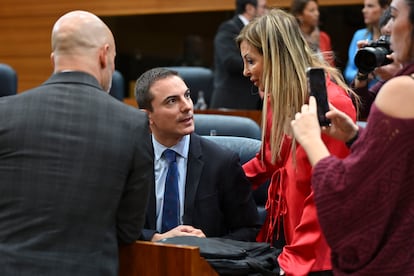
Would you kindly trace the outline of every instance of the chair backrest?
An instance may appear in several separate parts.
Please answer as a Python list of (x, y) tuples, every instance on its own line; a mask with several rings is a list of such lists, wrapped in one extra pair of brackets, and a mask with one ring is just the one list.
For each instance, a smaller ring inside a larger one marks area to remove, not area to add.
[(195, 133), (202, 135), (232, 136), (245, 137), (261, 140), (261, 129), (259, 125), (253, 120), (249, 118), (240, 116), (227, 115), (209, 114), (194, 114), (195, 128)]
[[(202, 136), (216, 143), (237, 153), (240, 158), (240, 162), (242, 165), (254, 157), (260, 150), (261, 145), (261, 141), (256, 139), (244, 137), (226, 136)], [(265, 205), (267, 200), (269, 181), (267, 181), (253, 191), (253, 197), (256, 203), (259, 216), (260, 223), (263, 224), (265, 220), (266, 216), (266, 212)]]
[(179, 72), (178, 73), (185, 82), (190, 89), (191, 93), (191, 97), (194, 103), (198, 102), (197, 101), (199, 91), (203, 91), (203, 94), (208, 107), (210, 106), (210, 102), (213, 89), (213, 72), (210, 68), (195, 66), (173, 66), (169, 67), (164, 67), (172, 70)]
[(112, 77), (112, 85), (109, 94), (121, 101), (124, 99), (125, 95), (125, 83), (123, 75), (117, 70), (115, 70)]
[(6, 96), (13, 95), (17, 93), (17, 74), (15, 70), (10, 66), (9, 65), (0, 63), (0, 96)]
[(212, 141), (235, 152), (239, 155), (241, 164), (245, 163), (251, 159), (260, 151), (261, 141), (257, 139), (245, 137), (229, 136), (203, 136), (203, 137)]

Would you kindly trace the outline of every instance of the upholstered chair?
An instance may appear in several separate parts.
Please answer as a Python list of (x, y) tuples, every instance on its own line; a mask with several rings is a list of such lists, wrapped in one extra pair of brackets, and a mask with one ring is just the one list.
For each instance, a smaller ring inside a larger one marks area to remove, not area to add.
[(0, 96), (6, 96), (13, 95), (17, 93), (17, 74), (15, 70), (10, 66), (6, 64), (2, 63), (0, 63)]

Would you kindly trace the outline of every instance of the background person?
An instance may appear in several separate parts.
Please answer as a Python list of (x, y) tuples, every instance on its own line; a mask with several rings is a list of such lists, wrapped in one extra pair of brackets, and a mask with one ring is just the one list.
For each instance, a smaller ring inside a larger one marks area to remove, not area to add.
[[(369, 87), (368, 75), (365, 80), (364, 78), (357, 77), (352, 84), (354, 91), (360, 96), (361, 104), (359, 110), (359, 120), (365, 121), (367, 118), (370, 111), (371, 106), (378, 92), (382, 85), (400, 71), (403, 67), (402, 63), (394, 60), (394, 54), (390, 54), (387, 58), (393, 60), (393, 62), (389, 64), (375, 68), (373, 74), (377, 76), (378, 80), (373, 86)], [(390, 29), (391, 21), (391, 11), (389, 7), (381, 17), (380, 22), (381, 34), (389, 36), (391, 32)]]
[(53, 27), (51, 60), (54, 67), (54, 73), (44, 84), (16, 96), (0, 97), (0, 207), (0, 266), (2, 275), (118, 275), (118, 244), (131, 243), (138, 239), (143, 225), (148, 191), (152, 181), (153, 159), (147, 119), (144, 113), (121, 103), (108, 94), (114, 69), (115, 48), (114, 39), (110, 30), (98, 17), (86, 11), (72, 11), (59, 18)]
[(261, 105), (262, 101), (256, 88), (252, 86), (248, 79), (243, 76), (243, 62), (240, 56), (239, 50), (234, 40), (242, 28), (251, 20), (257, 16), (263, 15), (266, 11), (266, 0), (236, 0), (236, 15), (232, 18), (222, 23), (218, 29), (214, 39), (214, 88), (211, 101), (211, 108), (249, 109), (254, 110), (261, 109)]
[[(138, 78), (135, 89), (138, 106), (148, 112), (155, 156), (155, 183), (151, 186), (150, 197), (142, 239), (155, 241), (175, 236), (190, 235), (202, 237), (220, 237), (248, 241), (254, 241), (259, 229), (257, 208), (253, 198), (251, 185), (248, 181), (240, 164), (238, 155), (194, 133), (193, 106), (189, 89), (177, 72), (162, 68), (154, 68), (144, 73)], [(162, 152), (167, 149), (171, 149), (177, 152), (177, 156), (179, 196), (179, 219), (178, 226), (170, 230), (163, 231), (161, 226), (163, 218), (163, 206), (165, 190), (166, 162)]]
[(299, 23), (301, 31), (309, 45), (311, 49), (323, 59), (327, 61), (330, 65), (335, 66), (335, 56), (332, 50), (331, 39), (327, 33), (319, 29), (319, 20), (320, 12), (319, 14), (318, 4), (316, 0), (293, 0), (291, 3), (290, 11), (297, 19)]
[[(286, 275), (331, 275), (330, 250), (321, 231), (316, 212), (310, 180), (311, 176), (311, 166), (303, 149), (292, 138), (290, 122), (294, 115), (308, 99), (306, 68), (313, 66), (323, 67), (327, 73), (326, 83), (329, 101), (339, 107), (355, 119), (355, 109), (340, 72), (315, 56), (304, 39), (296, 19), (292, 15), (280, 10), (276, 9), (248, 24), (241, 32), (237, 39), (244, 62), (244, 73), (264, 94), (264, 118), (262, 127), (264, 134), (262, 148), (258, 155), (243, 166), (247, 176), (255, 186), (262, 184), (266, 179), (271, 178), (266, 206), (268, 215), (257, 240), (261, 242), (274, 243), (280, 231), (284, 231), (286, 244), (278, 258), (279, 265)], [(324, 142), (333, 153), (342, 159), (348, 154), (348, 150), (343, 142), (324, 136)], [(283, 218), (284, 229), (279, 229)]]
[[(382, 14), (388, 7), (391, 1), (392, 0), (364, 0), (364, 6), (362, 10), (364, 18), (364, 23), (366, 24), (366, 28), (360, 29), (355, 32), (351, 41), (349, 45), (348, 54), (348, 61), (346, 66), (344, 70), (344, 77), (348, 84), (351, 84), (354, 79), (357, 75), (358, 69), (355, 64), (354, 59), (356, 53), (359, 48), (358, 44), (364, 41), (366, 42), (375, 41), (380, 37), (379, 21)], [(374, 85), (376, 81), (371, 75), (370, 80), (371, 81), (370, 86)]]

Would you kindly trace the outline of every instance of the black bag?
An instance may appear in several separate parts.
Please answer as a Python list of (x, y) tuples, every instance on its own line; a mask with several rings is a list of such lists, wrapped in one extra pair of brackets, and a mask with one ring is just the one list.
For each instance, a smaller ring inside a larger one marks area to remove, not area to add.
[(270, 276), (279, 275), (279, 267), (276, 259), (281, 250), (275, 248), (266, 243), (239, 241), (221, 238), (200, 238), (192, 236), (181, 236), (161, 240), (160, 242), (170, 244), (195, 246), (199, 247), (201, 256), (205, 258), (208, 263), (221, 275), (268, 275)]

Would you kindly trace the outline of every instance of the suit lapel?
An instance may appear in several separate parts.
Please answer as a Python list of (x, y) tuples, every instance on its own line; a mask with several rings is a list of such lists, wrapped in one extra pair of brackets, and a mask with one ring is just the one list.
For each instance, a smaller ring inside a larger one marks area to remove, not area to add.
[(156, 229), (156, 210), (155, 191), (155, 184), (154, 184), (152, 185), (151, 185), (149, 197), (147, 205), (146, 220), (146, 228), (151, 229)]
[(233, 17), (233, 21), (239, 30), (241, 31), (241, 30), (244, 26), (244, 24), (238, 16), (239, 15), (237, 15)]
[(190, 138), (189, 152), (188, 156), (187, 173), (185, 188), (185, 197), (184, 208), (183, 223), (186, 224), (192, 225), (193, 220), (192, 215), (194, 209), (195, 203), (194, 203), (196, 196), (204, 163), (202, 159), (202, 153), (200, 141), (200, 137), (196, 135), (192, 134)]
[[(154, 176), (154, 181), (150, 187), (149, 196), (147, 204), (146, 219), (145, 227), (149, 229), (156, 229), (156, 205), (155, 186), (155, 178)], [(153, 156), (154, 154), (154, 149), (153, 151)]]

